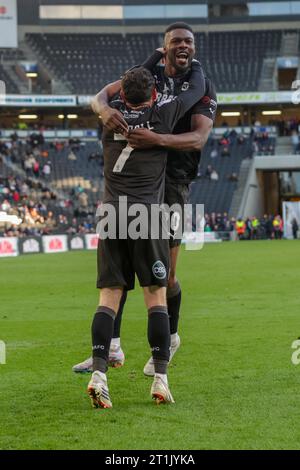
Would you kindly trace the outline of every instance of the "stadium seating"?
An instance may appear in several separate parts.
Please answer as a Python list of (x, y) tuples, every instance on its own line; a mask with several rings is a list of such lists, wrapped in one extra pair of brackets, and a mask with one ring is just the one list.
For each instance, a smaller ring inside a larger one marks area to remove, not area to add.
[[(206, 213), (217, 212), (228, 212), (231, 204), (234, 192), (237, 186), (237, 182), (230, 180), (230, 176), (234, 173), (238, 177), (241, 163), (244, 158), (250, 158), (253, 154), (253, 143), (255, 136), (244, 138), (243, 142), (239, 142), (238, 137), (234, 132), (229, 135), (229, 145), (221, 145), (220, 140), (215, 137), (211, 137), (204, 149), (199, 168), (199, 176), (192, 185), (191, 196), (191, 201), (194, 203), (204, 204)], [(264, 148), (268, 149), (272, 147), (272, 152), (265, 151), (265, 154), (274, 153), (275, 143), (275, 138), (269, 136), (264, 143)], [(214, 181), (206, 176), (206, 170), (209, 165), (213, 167), (218, 174), (218, 181)], [(222, 155), (222, 151), (224, 147), (228, 147), (229, 151), (229, 155)], [(257, 155), (264, 154), (259, 145)], [(212, 150), (216, 151), (215, 157), (211, 158)]]
[(255, 32), (232, 32), (212, 33), (206, 36), (204, 35), (196, 34), (196, 47), (198, 52), (198, 56), (203, 63), (207, 72), (212, 78), (216, 86), (217, 90), (224, 92), (241, 91), (253, 91), (257, 90), (264, 57), (268, 57), (278, 54), (280, 49), (282, 31), (257, 31)]
[[(142, 63), (154, 50), (162, 44), (162, 34), (143, 34), (104, 34), (26, 34), (26, 40), (37, 55), (49, 68), (56, 77), (68, 83), (74, 93), (93, 94), (107, 83), (118, 79), (125, 70), (136, 64)], [(279, 55), (282, 35), (282, 31), (273, 31), (202, 33), (195, 33), (197, 54), (209, 76), (213, 79), (217, 90), (222, 92), (233, 91), (252, 91), (257, 90), (264, 57)]]
[(111, 35), (77, 35), (31, 34), (26, 36), (28, 41), (37, 54), (59, 79), (63, 80), (70, 84), (74, 92), (87, 93), (94, 93), (105, 84), (110, 81), (116, 80), (122, 75), (124, 71), (133, 65), (140, 63), (159, 46), (158, 35), (151, 34), (139, 35), (127, 35), (125, 39), (121, 34)]

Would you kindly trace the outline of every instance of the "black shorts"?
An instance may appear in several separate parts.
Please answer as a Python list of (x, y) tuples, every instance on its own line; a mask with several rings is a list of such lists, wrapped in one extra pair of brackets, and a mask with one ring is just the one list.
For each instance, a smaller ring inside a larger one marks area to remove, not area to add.
[(151, 238), (151, 230), (149, 226), (149, 237), (146, 239), (141, 238), (135, 239), (128, 238), (124, 239), (117, 238), (113, 239), (108, 238), (98, 241), (97, 261), (98, 267), (97, 288), (116, 287), (120, 286), (128, 290), (134, 289), (135, 281), (135, 274), (137, 275), (139, 282), (142, 287), (155, 286), (166, 287), (168, 283), (169, 269), (169, 240), (162, 237), (155, 239)]
[(178, 234), (183, 234), (184, 216), (184, 205), (188, 203), (189, 191), (189, 184), (182, 184), (174, 182), (167, 180), (165, 186), (165, 194), (164, 203), (170, 207), (175, 204), (177, 204), (181, 207), (181, 211), (171, 212), (172, 221), (175, 223), (171, 225), (169, 244), (170, 248), (172, 248), (181, 245), (181, 236)]

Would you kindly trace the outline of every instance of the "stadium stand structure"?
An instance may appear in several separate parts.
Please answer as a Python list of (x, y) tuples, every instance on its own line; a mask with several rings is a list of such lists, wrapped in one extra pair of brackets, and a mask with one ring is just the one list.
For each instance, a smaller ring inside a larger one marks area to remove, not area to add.
[[(128, 34), (124, 36), (118, 34), (26, 34), (26, 41), (39, 58), (52, 72), (55, 78), (64, 80), (71, 88), (74, 93), (93, 94), (107, 83), (116, 80), (130, 67), (141, 62), (162, 44), (162, 35), (146, 33), (144, 34)], [(217, 90), (222, 92), (233, 91), (252, 91), (257, 90), (263, 64), (264, 57), (274, 57), (280, 53), (283, 31), (273, 30), (267, 31), (204, 33), (195, 33), (197, 54), (209, 76), (213, 79)]]
[[(224, 137), (220, 139), (215, 136), (210, 137), (207, 144), (204, 148), (199, 168), (198, 177), (192, 185), (191, 194), (191, 202), (194, 203), (204, 204), (206, 213), (217, 212), (229, 212), (233, 199), (234, 193), (237, 188), (240, 175), (240, 170), (243, 160), (252, 158), (254, 154), (261, 155), (274, 155), (276, 141), (274, 137), (265, 137), (263, 140), (255, 134), (241, 139), (239, 135), (235, 132), (231, 132), (225, 137), (229, 144), (220, 144)], [(213, 168), (218, 174), (218, 181), (212, 180), (207, 172), (209, 166)], [(223, 152), (224, 148), (228, 148), (228, 153)], [(213, 151), (215, 151), (215, 157), (211, 156)], [(231, 177), (234, 175), (236, 179)]]
[(0, 63), (0, 80), (1, 80), (5, 83), (6, 91), (6, 92), (14, 94), (17, 94), (19, 91), (17, 87), (13, 81), (12, 80), (9, 73), (6, 71)]

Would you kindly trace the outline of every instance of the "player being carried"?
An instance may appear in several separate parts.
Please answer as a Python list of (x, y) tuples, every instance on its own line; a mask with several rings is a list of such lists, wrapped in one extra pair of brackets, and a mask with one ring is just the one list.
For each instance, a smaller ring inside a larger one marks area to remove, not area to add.
[[(182, 208), (187, 201), (190, 183), (196, 176), (202, 150), (211, 131), (217, 108), (215, 90), (211, 80), (205, 77), (205, 94), (185, 115), (177, 124), (173, 130), (173, 134), (159, 134), (146, 129), (137, 129), (130, 133), (129, 142), (133, 148), (143, 148), (158, 146), (168, 150), (164, 202), (170, 206), (178, 203)], [(191, 70), (191, 62), (195, 52), (194, 34), (190, 26), (185, 23), (175, 23), (166, 28), (163, 52), (157, 51), (143, 65), (150, 69), (155, 79), (158, 96), (158, 100), (166, 100), (188, 89)], [(167, 292), (167, 299), (171, 336), (171, 345), (170, 360), (180, 345), (180, 339), (178, 333), (178, 324), (181, 301), (181, 288), (176, 275), (177, 260), (181, 241), (177, 236), (169, 240), (170, 250), (170, 271)], [(120, 80), (104, 88), (95, 98), (93, 102), (93, 109), (96, 114), (101, 114), (104, 125), (115, 131), (127, 130), (127, 124), (120, 112), (109, 105), (112, 97), (120, 91)], [(124, 364), (124, 355), (120, 343), (120, 329), (123, 310), (127, 294), (124, 290), (114, 325), (114, 330), (109, 352), (109, 365), (116, 367)], [(73, 367), (74, 372), (89, 372), (92, 368), (92, 357)], [(145, 375), (151, 376), (155, 375), (152, 356), (144, 367)], [(156, 65), (161, 59), (164, 54), (165, 66)]]
[[(103, 132), (104, 166), (105, 189), (104, 194), (104, 213), (112, 207), (117, 214), (110, 227), (110, 222), (105, 222), (105, 237), (100, 235), (98, 250), (98, 274), (97, 287), (101, 288), (99, 304), (92, 325), (93, 374), (88, 386), (88, 391), (94, 407), (108, 408), (112, 406), (109, 394), (106, 375), (110, 347), (115, 319), (123, 292), (134, 288), (135, 274), (143, 288), (145, 302), (148, 312), (148, 339), (152, 354), (154, 369), (154, 379), (151, 389), (151, 395), (159, 402), (174, 402), (168, 384), (167, 376), (170, 348), (170, 329), (167, 310), (166, 291), (169, 269), (169, 247), (168, 240), (160, 230), (163, 224), (163, 215), (159, 210), (159, 229), (153, 237), (152, 207), (159, 208), (163, 201), (163, 192), (167, 159), (167, 150), (160, 147), (151, 147), (141, 150), (132, 148), (126, 140), (122, 140), (111, 130), (106, 127)], [(155, 81), (151, 73), (142, 66), (127, 72), (121, 80), (121, 98), (113, 101), (109, 104), (121, 113), (129, 129), (148, 127), (160, 134), (171, 133), (178, 120), (203, 96), (205, 89), (202, 69), (198, 61), (192, 63), (192, 71), (189, 82), (189, 88), (171, 100), (156, 103)], [(141, 237), (132, 236), (129, 230), (133, 206), (137, 203), (142, 204), (145, 211), (147, 220), (141, 225), (148, 226), (146, 234)], [(126, 227), (126, 235), (124, 238), (124, 226), (121, 227), (120, 216), (127, 208)], [(126, 205), (122, 204), (126, 197)]]

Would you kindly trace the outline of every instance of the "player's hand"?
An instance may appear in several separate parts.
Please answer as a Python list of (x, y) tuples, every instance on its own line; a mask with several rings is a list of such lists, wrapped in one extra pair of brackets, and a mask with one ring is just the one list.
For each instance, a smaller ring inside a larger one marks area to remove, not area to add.
[(157, 146), (161, 145), (160, 144), (160, 135), (151, 131), (147, 129), (140, 129), (142, 128), (131, 130), (127, 137), (128, 142), (131, 147), (134, 148), (149, 148)]
[(102, 112), (101, 116), (104, 126), (113, 131), (121, 133), (127, 133), (128, 131), (128, 126), (122, 115), (118, 110), (111, 108), (108, 105)]

